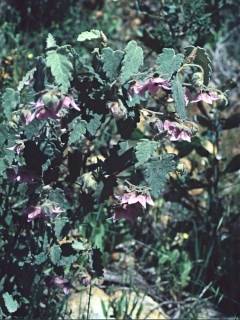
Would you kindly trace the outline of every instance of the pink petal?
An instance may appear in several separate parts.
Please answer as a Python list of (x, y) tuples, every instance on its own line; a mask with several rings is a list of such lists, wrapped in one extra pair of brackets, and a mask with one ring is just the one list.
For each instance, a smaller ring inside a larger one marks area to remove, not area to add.
[(155, 205), (154, 204), (153, 200), (150, 195), (147, 195), (146, 198), (146, 202), (151, 206)]
[(135, 192), (131, 192), (129, 193), (124, 193), (122, 197), (121, 198), (121, 204), (128, 203), (129, 205), (129, 201), (131, 202), (132, 200), (136, 198), (136, 194)]
[(180, 133), (179, 140), (190, 142), (191, 142), (191, 135), (187, 132), (186, 131), (183, 131)]
[(137, 202), (139, 202), (146, 210), (146, 196), (144, 195), (138, 195), (136, 198)]
[(79, 111), (80, 111), (80, 109), (77, 105), (72, 97), (66, 96), (65, 96), (62, 102), (62, 106), (67, 108), (71, 108), (71, 107), (76, 110)]

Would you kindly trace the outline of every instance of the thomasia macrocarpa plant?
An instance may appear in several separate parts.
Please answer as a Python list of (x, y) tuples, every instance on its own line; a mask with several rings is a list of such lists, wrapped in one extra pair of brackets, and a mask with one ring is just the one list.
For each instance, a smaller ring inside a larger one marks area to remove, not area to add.
[[(224, 94), (209, 85), (211, 63), (205, 50), (198, 47), (187, 47), (183, 55), (167, 47), (158, 57), (152, 68), (145, 64), (143, 50), (135, 41), (130, 41), (123, 50), (114, 50), (108, 45), (106, 36), (98, 29), (81, 33), (77, 38), (78, 43), (94, 48), (89, 58), (79, 56), (78, 49), (68, 45), (59, 46), (50, 33), (47, 39), (46, 53), (36, 59), (36, 66), (26, 74), (16, 89), (7, 88), (2, 95), (2, 123), (0, 128), (1, 154), (0, 164), (1, 172), (1, 301), (2, 314), (21, 316), (42, 314), (51, 303), (48, 298), (55, 287), (66, 295), (71, 289), (71, 274), (81, 274), (86, 267), (93, 276), (101, 275), (102, 271), (93, 260), (104, 250), (104, 223), (109, 227), (120, 219), (126, 219), (130, 224), (142, 219), (157, 198), (163, 193), (170, 172), (181, 174), (176, 155), (167, 152), (163, 146), (165, 141), (184, 141), (188, 143), (197, 132), (197, 124), (188, 119), (188, 108), (197, 101), (204, 101), (211, 105), (217, 100), (225, 100)], [(31, 297), (37, 291), (40, 304), (34, 304)]]

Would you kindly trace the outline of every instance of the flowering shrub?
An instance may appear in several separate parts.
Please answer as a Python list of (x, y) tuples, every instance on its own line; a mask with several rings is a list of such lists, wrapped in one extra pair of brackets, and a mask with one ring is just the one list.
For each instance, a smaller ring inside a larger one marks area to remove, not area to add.
[[(16, 89), (7, 88), (2, 96), (2, 123), (0, 129), (1, 153), (0, 165), (1, 181), (1, 294), (1, 311), (3, 315), (36, 316), (43, 315), (52, 302), (49, 298), (56, 287), (66, 295), (71, 289), (71, 275), (79, 276), (87, 268), (92, 276), (102, 276), (102, 268), (96, 266), (95, 260), (104, 249), (104, 228), (110, 228), (114, 220), (125, 219), (131, 222), (144, 218), (148, 209), (163, 192), (170, 173), (181, 173), (176, 155), (167, 152), (163, 146), (165, 141), (184, 141), (188, 144), (197, 131), (195, 123), (188, 120), (188, 110), (195, 101), (204, 101), (211, 105), (216, 99), (225, 100), (221, 92), (208, 86), (212, 67), (205, 49), (194, 47), (186, 48), (185, 54), (175, 53), (173, 49), (164, 49), (158, 57), (153, 68), (144, 63), (143, 49), (134, 41), (130, 41), (123, 50), (114, 50), (108, 46), (106, 37), (99, 29), (81, 33), (77, 40), (82, 45), (87, 42), (96, 47), (88, 61), (77, 54), (79, 49), (68, 45), (59, 46), (50, 33), (47, 39), (46, 53), (36, 59), (36, 66), (26, 74)], [(38, 295), (38, 303), (32, 303), (34, 294)]]

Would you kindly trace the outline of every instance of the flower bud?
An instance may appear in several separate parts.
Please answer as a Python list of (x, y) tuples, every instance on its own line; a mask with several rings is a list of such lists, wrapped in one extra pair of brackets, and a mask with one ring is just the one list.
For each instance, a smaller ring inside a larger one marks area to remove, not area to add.
[(201, 87), (203, 86), (204, 82), (203, 73), (201, 72), (195, 72), (193, 75), (193, 82), (196, 86)]

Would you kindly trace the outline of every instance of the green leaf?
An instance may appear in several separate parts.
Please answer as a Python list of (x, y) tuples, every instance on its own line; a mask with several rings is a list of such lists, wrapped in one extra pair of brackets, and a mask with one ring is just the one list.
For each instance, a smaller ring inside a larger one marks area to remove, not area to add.
[(9, 313), (13, 313), (16, 312), (19, 307), (19, 305), (17, 301), (13, 299), (12, 295), (11, 295), (7, 292), (6, 291), (3, 295), (4, 302), (7, 309)]
[(54, 224), (54, 230), (56, 238), (59, 239), (61, 235), (63, 229), (67, 223), (68, 221), (67, 217), (57, 217), (56, 219), (55, 217)]
[(146, 162), (151, 158), (155, 151), (157, 147), (157, 142), (148, 140), (143, 140), (139, 142), (138, 142), (136, 146), (136, 156), (138, 163), (137, 161), (136, 167), (140, 166)]
[(201, 66), (204, 72), (204, 78), (203, 76), (204, 84), (204, 85), (208, 85), (212, 71), (212, 66), (211, 61), (205, 49), (200, 47), (199, 47), (190, 46), (185, 48), (185, 55), (187, 56), (186, 61), (188, 63), (193, 63), (198, 65)]
[(66, 210), (69, 209), (69, 204), (66, 198), (63, 190), (59, 188), (55, 188), (57, 189), (52, 189), (49, 191), (48, 198), (50, 201), (55, 203), (56, 205), (61, 207), (61, 208)]
[(96, 136), (95, 135), (97, 131), (101, 125), (102, 121), (101, 122), (102, 116), (103, 115), (95, 114), (94, 116), (87, 125), (87, 130), (92, 136)]
[(184, 91), (181, 80), (180, 79), (178, 75), (176, 75), (176, 76), (172, 81), (172, 92), (175, 103), (176, 112), (177, 112), (180, 118), (185, 119), (187, 115), (186, 114), (185, 102), (184, 95)]
[(163, 189), (168, 177), (168, 174), (176, 168), (176, 162), (174, 159), (174, 155), (169, 154), (165, 154), (158, 158), (154, 159), (150, 161), (146, 164), (146, 168), (144, 171), (144, 175), (146, 180), (148, 184), (151, 189), (151, 194), (155, 197), (157, 197), (162, 193)]
[(76, 253), (75, 255), (63, 256), (62, 255), (61, 260), (59, 264), (61, 266), (69, 267), (70, 266), (75, 262), (77, 261), (78, 257), (78, 256)]
[(8, 120), (9, 119), (13, 110), (16, 108), (20, 101), (20, 97), (19, 92), (11, 88), (6, 88), (6, 89), (2, 96), (2, 103), (3, 111)]
[(78, 36), (77, 41), (83, 42), (88, 40), (89, 42), (89, 40), (93, 40), (102, 38), (102, 32), (100, 30), (92, 29), (93, 30), (83, 32)]
[(49, 32), (46, 42), (46, 47), (47, 49), (52, 48), (57, 46), (56, 42), (52, 34), (50, 33)]
[(24, 88), (24, 86), (28, 85), (29, 81), (33, 79), (34, 75), (35, 71), (36, 73), (36, 68), (32, 68), (34, 69), (29, 70), (19, 83), (17, 89), (19, 92), (23, 90), (22, 89)]
[(46, 125), (46, 121), (40, 121), (35, 119), (28, 125), (24, 127), (24, 133), (29, 140), (33, 138), (34, 136), (39, 134), (40, 130)]
[(107, 76), (111, 81), (115, 80), (118, 76), (119, 75), (121, 62), (123, 58), (124, 54), (124, 52), (119, 50), (114, 51), (109, 47), (102, 49), (102, 51), (103, 69)]
[(139, 71), (139, 69), (143, 64), (143, 52), (142, 48), (137, 45), (136, 41), (132, 40), (127, 45), (125, 49), (125, 55), (122, 63), (120, 79), (122, 84), (126, 82), (134, 75)]
[(72, 122), (70, 127), (72, 130), (69, 137), (69, 143), (72, 144), (77, 143), (75, 142), (81, 141), (86, 132), (86, 128), (87, 122), (79, 117), (76, 117)]
[(72, 248), (77, 251), (82, 251), (86, 250), (86, 246), (83, 242), (77, 241), (75, 240), (72, 244)]
[(158, 66), (157, 67), (157, 71), (160, 75), (162, 77), (165, 79), (170, 80), (172, 76), (180, 67), (184, 59), (184, 55), (180, 54), (175, 54), (175, 53), (174, 49), (168, 48), (164, 48), (162, 53), (158, 55), (156, 62)]
[(59, 265), (62, 251), (61, 252), (61, 248), (57, 245), (53, 245), (50, 249), (50, 258), (53, 264), (55, 265)]
[(72, 73), (73, 67), (71, 62), (65, 54), (57, 52), (58, 51), (52, 50), (47, 52), (47, 56), (46, 61), (47, 67), (49, 67), (57, 85), (59, 86), (62, 93), (66, 93), (68, 90), (70, 86), (70, 82), (72, 78)]
[(43, 252), (41, 252), (41, 253), (35, 256), (34, 259), (35, 257), (35, 262), (37, 265), (41, 265), (43, 263), (47, 260), (47, 255)]

